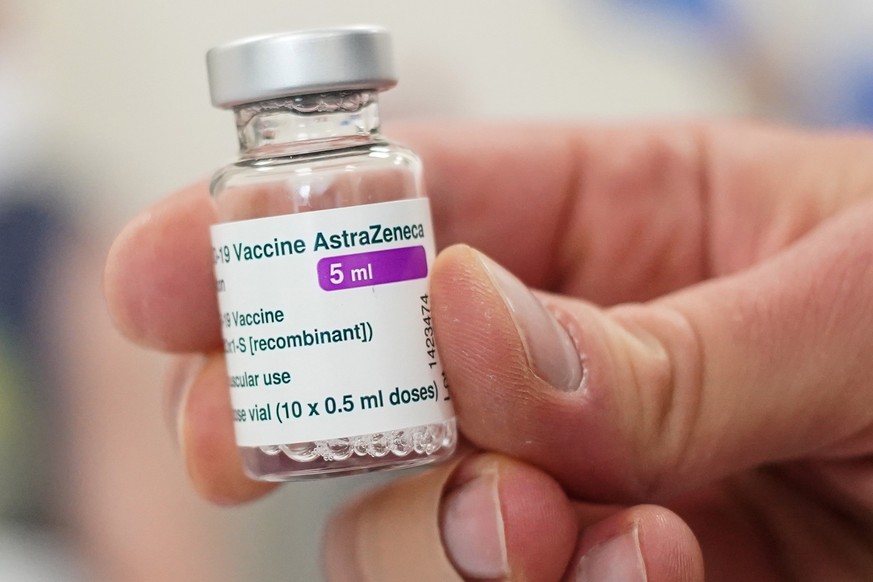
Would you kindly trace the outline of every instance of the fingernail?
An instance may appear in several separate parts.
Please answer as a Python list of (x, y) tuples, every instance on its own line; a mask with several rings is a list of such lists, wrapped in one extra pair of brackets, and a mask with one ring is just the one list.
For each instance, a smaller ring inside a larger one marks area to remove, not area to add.
[(167, 373), (165, 381), (166, 385), (163, 409), (166, 424), (177, 447), (181, 448), (181, 427), (182, 417), (181, 412), (188, 393), (189, 388), (197, 373), (203, 366), (205, 358), (201, 356), (191, 356), (177, 360)]
[(619, 535), (593, 547), (581, 558), (577, 566), (575, 580), (579, 582), (646, 582), (647, 578), (645, 567), (639, 544), (638, 528), (634, 527), (631, 531)]
[(582, 386), (583, 370), (575, 343), (567, 332), (526, 286), (507, 270), (484, 255), (478, 254), (495, 287), (501, 295), (511, 314), (520, 336), (530, 365), (537, 376), (559, 390), (566, 391), (575, 391)]
[(441, 515), (443, 540), (447, 554), (461, 575), (470, 578), (492, 579), (506, 578), (509, 574), (509, 568), (505, 540), (504, 527), (497, 489), (497, 473), (481, 475), (451, 491), (443, 501)]

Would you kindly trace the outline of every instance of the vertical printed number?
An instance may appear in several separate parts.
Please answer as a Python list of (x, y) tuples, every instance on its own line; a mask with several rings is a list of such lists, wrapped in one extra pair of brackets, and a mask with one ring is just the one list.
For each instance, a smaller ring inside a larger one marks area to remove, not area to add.
[(426, 353), (430, 361), (428, 363), (430, 368), (434, 368), (437, 364), (436, 356), (435, 341), (433, 335), (433, 330), (431, 316), (431, 312), (429, 306), (429, 295), (425, 294), (420, 297), (421, 303), (421, 315), (424, 326), (425, 346)]

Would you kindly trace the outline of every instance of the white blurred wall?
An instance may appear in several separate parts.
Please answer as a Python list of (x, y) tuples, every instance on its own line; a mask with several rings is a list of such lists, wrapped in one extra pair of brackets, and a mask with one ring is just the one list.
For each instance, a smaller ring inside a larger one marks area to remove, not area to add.
[(304, 2), (292, 0), (155, 0), (144, 2), (113, 0), (19, 0), (33, 80), (48, 103), (53, 136), (66, 148), (89, 185), (89, 201), (113, 217), (126, 215), (169, 190), (207, 174), (234, 155), (235, 141), (231, 114), (210, 108), (205, 78), (204, 53), (210, 46), (243, 36), (308, 27), (361, 23), (381, 24), (393, 31), (401, 84), (384, 98), (385, 117), (441, 115), (458, 116), (580, 118), (676, 114), (734, 113), (745, 108), (742, 92), (704, 43), (659, 38), (646, 32), (646, 25), (608, 17), (591, 0), (450, 0), (410, 3), (387, 0), (360, 2)]

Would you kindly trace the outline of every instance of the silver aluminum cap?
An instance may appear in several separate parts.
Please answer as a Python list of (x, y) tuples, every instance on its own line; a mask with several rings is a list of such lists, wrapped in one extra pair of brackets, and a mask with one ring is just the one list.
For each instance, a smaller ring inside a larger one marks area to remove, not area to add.
[(390, 35), (381, 27), (361, 26), (304, 31), (248, 38), (210, 49), (207, 54), (207, 65), (212, 105), (225, 108), (276, 98), (341, 90), (371, 89), (382, 90), (395, 86), (397, 80), (393, 65)]

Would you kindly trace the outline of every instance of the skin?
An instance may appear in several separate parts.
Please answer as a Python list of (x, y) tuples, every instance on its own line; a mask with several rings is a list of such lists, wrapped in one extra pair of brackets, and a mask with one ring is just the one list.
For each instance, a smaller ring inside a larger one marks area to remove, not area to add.
[[(63, 421), (69, 437), (57, 448), (59, 482), (63, 485), (59, 500), (68, 534), (82, 558), (88, 579), (123, 581), (160, 580), (167, 582), (201, 580), (220, 582), (232, 579), (227, 561), (214, 557), (214, 548), (224, 543), (221, 521), (192, 495), (178, 466), (179, 462), (159, 414), (161, 398), (152, 388), (164, 376), (160, 358), (124, 340), (113, 326), (99, 297), (101, 275), (97, 249), (84, 243), (66, 248), (52, 268), (46, 270), (45, 296), (39, 302), (59, 360), (53, 363), (60, 372), (64, 390), (56, 396), (63, 405)], [(136, 435), (135, 446), (125, 435)]]
[[(814, 134), (756, 126), (689, 124), (638, 127), (441, 126), (406, 126), (391, 132), (423, 154), (441, 254), (432, 269), (434, 322), (442, 359), (452, 384), (459, 425), (472, 451), (458, 461), (351, 502), (333, 521), (326, 538), (327, 573), (335, 580), (392, 580), (416, 567), (417, 579), (449, 580), (454, 556), (438, 544), (408, 541), (404, 552), (380, 552), (373, 539), (440, 526), (447, 540), (445, 505), (460, 485), (484, 476), (497, 485), (510, 580), (550, 580), (572, 576), (579, 558), (623, 532), (636, 531), (647, 581), (692, 580), (709, 580), (865, 580), (873, 577), (873, 367), (873, 141), (861, 135)], [(132, 340), (169, 352), (202, 352), (196, 361), (181, 359), (189, 373), (165, 389), (193, 485), (206, 498), (229, 505), (257, 498), (275, 486), (248, 480), (240, 472), (233, 439), (213, 287), (207, 227), (215, 216), (204, 185), (199, 184), (159, 202), (132, 222), (118, 238), (107, 261), (104, 290), (116, 323)], [(537, 297), (572, 336), (587, 377), (583, 388), (566, 392), (544, 380), (525, 345), (548, 339), (521, 336), (475, 247), (540, 292)], [(434, 500), (410, 520), (399, 510), (412, 499)], [(329, 558), (339, 543), (364, 548), (337, 562)]]

